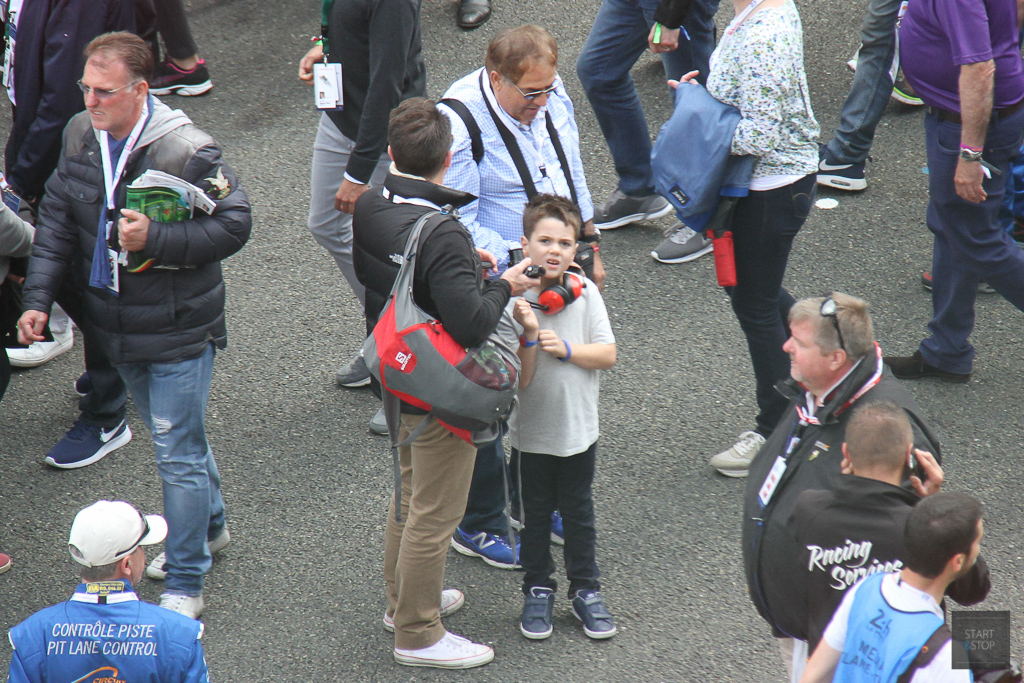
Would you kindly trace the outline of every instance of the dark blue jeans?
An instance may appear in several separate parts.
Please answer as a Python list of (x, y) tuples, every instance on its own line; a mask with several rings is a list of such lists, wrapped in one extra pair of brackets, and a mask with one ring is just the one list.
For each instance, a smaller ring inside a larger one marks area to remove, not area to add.
[(507, 472), (507, 467), (502, 440), (498, 439), (478, 448), (474, 465), (473, 475), (465, 514), (459, 526), (463, 531), (470, 532), (484, 531), (496, 535), (504, 535), (508, 533), (505, 515), (505, 496), (504, 489)]
[(773, 387), (790, 374), (790, 358), (781, 348), (788, 337), (788, 313), (795, 300), (782, 285), (793, 240), (810, 212), (815, 192), (815, 175), (811, 174), (789, 185), (766, 191), (753, 191), (746, 197), (739, 200), (730, 222), (734, 243), (737, 285), (726, 289), (735, 314), (747, 341), (756, 380), (756, 398), (759, 411), (756, 420), (756, 431), (767, 439), (786, 409), (787, 400)]
[(582, 589), (600, 589), (599, 578), (600, 574), (596, 561), (596, 535), (592, 488), (596, 458), (596, 442), (584, 452), (567, 457), (525, 452), (519, 452), (520, 481), (522, 490), (524, 528), (521, 532), (521, 563), (524, 569), (523, 592), (527, 594), (532, 587), (541, 586), (557, 590), (557, 583), (553, 577), (555, 567), (551, 553), (551, 515), (557, 509), (561, 514), (565, 531), (564, 558), (569, 585), (569, 596)]
[(961, 125), (940, 121), (932, 114), (926, 115), (925, 126), (929, 173), (929, 202), (927, 212), (927, 226), (934, 236), (933, 251), (933, 317), (928, 326), (931, 335), (920, 343), (920, 352), (926, 362), (947, 372), (968, 373), (972, 371), (974, 349), (968, 339), (973, 329), (975, 318), (974, 307), (978, 282), (985, 280), (1001, 295), (1020, 310), (1024, 311), (1024, 253), (999, 223), (998, 216), (1012, 159), (1017, 156), (1021, 144), (1024, 113), (1023, 109), (1001, 120), (994, 117), (989, 125), (984, 150), (984, 159), (1000, 170), (1003, 175), (984, 180), (983, 186), (988, 198), (978, 205), (961, 199), (955, 192), (954, 178), (959, 155)]
[[(642, 196), (655, 193), (650, 163), (651, 138), (640, 100), (630, 70), (648, 46), (647, 39), (658, 2), (654, 0), (604, 0), (577, 63), (577, 74), (586, 92), (611, 153), (619, 179), (619, 189), (627, 195)], [(690, 36), (689, 42), (681, 32), (678, 49), (661, 55), (666, 77), (674, 80), (692, 70), (700, 71), (699, 82), (704, 83), (708, 74), (708, 62), (714, 47), (714, 17), (719, 0), (694, 0), (684, 25)]]

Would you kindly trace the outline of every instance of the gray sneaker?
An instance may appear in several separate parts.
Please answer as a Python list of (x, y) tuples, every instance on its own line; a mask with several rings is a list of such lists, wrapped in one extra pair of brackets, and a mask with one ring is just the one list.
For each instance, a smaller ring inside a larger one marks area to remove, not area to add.
[(682, 263), (694, 260), (712, 251), (713, 247), (712, 241), (701, 233), (697, 233), (680, 221), (666, 231), (667, 237), (651, 254), (654, 259), (660, 262), (669, 264)]
[(372, 418), (369, 423), (369, 428), (371, 432), (377, 435), (387, 436), (389, 433), (383, 406), (382, 406)]
[(615, 190), (601, 206), (595, 208), (593, 221), (595, 226), (600, 230), (612, 229), (643, 220), (651, 220), (663, 217), (672, 211), (672, 206), (664, 197), (655, 194), (639, 197), (630, 197), (619, 190)]
[(752, 460), (764, 445), (766, 441), (764, 437), (754, 431), (745, 431), (739, 435), (738, 442), (726, 450), (712, 457), (709, 464), (726, 477), (746, 477)]
[(336, 381), (339, 387), (356, 388), (369, 385), (371, 376), (369, 371), (365, 364), (361, 350), (348, 363), (337, 370), (336, 377)]

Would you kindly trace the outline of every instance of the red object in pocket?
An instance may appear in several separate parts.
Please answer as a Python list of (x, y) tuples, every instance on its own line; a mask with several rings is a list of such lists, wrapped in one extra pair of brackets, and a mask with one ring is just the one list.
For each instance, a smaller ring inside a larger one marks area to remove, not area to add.
[(716, 274), (719, 286), (726, 287), (736, 286), (737, 282), (732, 232), (727, 230), (722, 232), (719, 237), (714, 230), (709, 230), (709, 235), (712, 240)]

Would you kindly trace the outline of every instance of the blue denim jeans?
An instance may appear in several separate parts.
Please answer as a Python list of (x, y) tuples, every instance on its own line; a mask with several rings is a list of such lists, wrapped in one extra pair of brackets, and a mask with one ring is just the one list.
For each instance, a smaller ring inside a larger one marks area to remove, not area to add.
[(775, 384), (790, 376), (790, 358), (781, 348), (788, 337), (788, 313), (795, 300), (782, 285), (793, 240), (809, 214), (815, 192), (815, 175), (811, 174), (789, 185), (766, 191), (753, 191), (739, 201), (729, 223), (733, 234), (737, 286), (726, 288), (735, 314), (747, 341), (756, 380), (756, 398), (759, 411), (756, 420), (756, 431), (766, 438), (770, 435), (787, 407), (787, 401), (775, 388)]
[(1024, 253), (999, 223), (998, 215), (1011, 162), (1019, 153), (1024, 125), (1024, 108), (1005, 119), (990, 121), (984, 148), (984, 159), (1003, 173), (982, 182), (988, 199), (978, 205), (962, 199), (955, 192), (954, 178), (959, 156), (961, 128), (959, 124), (939, 121), (932, 113), (925, 116), (925, 125), (929, 175), (929, 202), (927, 212), (927, 226), (933, 234), (933, 317), (928, 326), (930, 336), (920, 343), (920, 352), (926, 362), (945, 371), (964, 374), (972, 371), (974, 349), (968, 340), (974, 326), (975, 316), (974, 307), (978, 283), (984, 280), (1018, 309), (1024, 311)]
[[(656, 0), (604, 0), (577, 63), (577, 74), (586, 92), (611, 153), (619, 179), (619, 189), (627, 195), (643, 196), (655, 193), (650, 163), (651, 138), (642, 107), (630, 70), (647, 47), (647, 39), (657, 4)], [(700, 70), (700, 83), (705, 82), (708, 74), (708, 62), (714, 47), (714, 17), (719, 0), (695, 0), (684, 25), (690, 36), (689, 42), (681, 33), (679, 49), (661, 55), (667, 78), (675, 79), (692, 70)]]
[(163, 482), (164, 514), (168, 524), (168, 533), (165, 546), (167, 574), (164, 592), (197, 596), (202, 594), (204, 576), (211, 566), (212, 560), (206, 541), (217, 537), (225, 529), (225, 515), (218, 470), (206, 438), (204, 424), (214, 357), (214, 348), (211, 343), (199, 358), (171, 363), (122, 364), (117, 367), (126, 384), (143, 421), (153, 436), (159, 473)]
[(890, 73), (896, 45), (896, 22), (901, 0), (869, 0), (867, 11), (861, 29), (861, 46), (853, 82), (840, 114), (840, 124), (827, 146), (830, 157), (839, 164), (859, 163), (867, 159), (873, 140), (875, 130), (885, 110), (892, 93), (893, 83)]
[(507, 535), (507, 523), (505, 517), (505, 495), (504, 491), (507, 474), (507, 466), (503, 444), (501, 438), (478, 448), (474, 464), (472, 479), (465, 513), (459, 526), (463, 531), (470, 532), (484, 531), (496, 535)]

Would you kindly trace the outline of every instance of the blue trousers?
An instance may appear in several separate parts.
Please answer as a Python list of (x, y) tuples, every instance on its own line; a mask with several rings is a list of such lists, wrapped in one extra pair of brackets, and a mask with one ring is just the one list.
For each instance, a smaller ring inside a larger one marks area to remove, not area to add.
[[(619, 189), (627, 195), (643, 196), (655, 193), (650, 163), (651, 138), (640, 100), (630, 70), (648, 46), (647, 39), (657, 4), (656, 0), (604, 0), (577, 63), (577, 74), (585, 90), (610, 150), (619, 179)], [(661, 55), (667, 78), (675, 79), (692, 70), (700, 71), (699, 82), (704, 83), (708, 74), (708, 62), (714, 47), (714, 17), (719, 0), (694, 0), (684, 26), (691, 40), (680, 34), (680, 46), (675, 50)]]
[(873, 140), (875, 130), (885, 110), (892, 93), (893, 83), (890, 71), (895, 54), (896, 42), (895, 27), (901, 0), (869, 0), (861, 31), (861, 46), (853, 82), (840, 114), (840, 124), (827, 146), (830, 156), (840, 164), (858, 163), (867, 159)]
[(158, 470), (163, 482), (164, 516), (169, 524), (165, 547), (167, 562), (166, 592), (197, 596), (202, 594), (204, 576), (213, 562), (206, 542), (220, 535), (225, 527), (225, 513), (218, 470), (206, 438), (204, 425), (214, 358), (214, 348), (211, 343), (199, 358), (172, 363), (123, 364), (116, 367), (126, 383), (143, 421), (151, 432), (155, 446)]
[(961, 199), (955, 192), (954, 178), (959, 156), (961, 125), (941, 120), (931, 113), (925, 116), (925, 126), (929, 173), (929, 202), (927, 210), (927, 226), (933, 234), (933, 317), (928, 326), (930, 336), (921, 342), (919, 349), (925, 362), (946, 371), (965, 374), (972, 371), (974, 349), (969, 340), (975, 321), (974, 307), (978, 283), (986, 280), (1000, 295), (1024, 312), (1024, 253), (999, 223), (998, 216), (1011, 163), (1020, 149), (1024, 127), (1024, 108), (1003, 119), (994, 116), (988, 128), (984, 151), (984, 159), (1003, 173), (983, 181), (987, 199), (978, 205)]
[(465, 513), (459, 526), (466, 532), (476, 532), (485, 531), (492, 534), (505, 536), (508, 532), (505, 516), (505, 496), (504, 489), (507, 471), (507, 467), (502, 440), (498, 439), (478, 448), (474, 464), (472, 480)]

